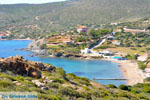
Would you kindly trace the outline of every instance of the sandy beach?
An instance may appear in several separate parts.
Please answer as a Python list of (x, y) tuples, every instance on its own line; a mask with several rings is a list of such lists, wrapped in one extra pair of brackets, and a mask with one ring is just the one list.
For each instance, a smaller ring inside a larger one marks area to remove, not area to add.
[(138, 65), (137, 62), (128, 60), (123, 61), (113, 60), (108, 60), (111, 61), (115, 62), (119, 64), (119, 67), (122, 71), (125, 79), (126, 77), (127, 81), (127, 85), (131, 85), (131, 86), (136, 84), (139, 83), (143, 83), (143, 79), (145, 78), (144, 73), (142, 72), (143, 71), (138, 69)]

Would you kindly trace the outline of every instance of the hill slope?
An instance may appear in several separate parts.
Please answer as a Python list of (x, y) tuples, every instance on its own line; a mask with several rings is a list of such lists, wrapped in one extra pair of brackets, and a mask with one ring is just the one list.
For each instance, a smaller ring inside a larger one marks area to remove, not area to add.
[(29, 34), (35, 34), (38, 36), (40, 36), (36, 34), (45, 33), (46, 34), (52, 31), (63, 31), (75, 26), (79, 24), (101, 24), (110, 22), (121, 21), (125, 21), (139, 19), (143, 17), (148, 16), (150, 15), (150, 9), (149, 4), (150, 6), (150, 1), (148, 0), (72, 0), (70, 1), (55, 3), (32, 5), (27, 4), (13, 5), (0, 5), (0, 24), (1, 22), (0, 29), (2, 31), (10, 30), (14, 33), (22, 33), (26, 34), (31, 37)]
[(5, 59), (3, 58), (0, 59), (0, 92), (8, 92), (12, 91), (19, 92), (37, 92), (38, 94), (38, 99), (43, 100), (150, 100), (150, 87), (149, 89), (150, 84), (138, 84), (132, 87), (130, 86), (121, 85), (118, 89), (116, 86), (112, 85), (105, 86), (101, 84), (97, 83), (86, 78), (79, 77), (71, 73), (67, 74), (65, 72), (62, 68), (58, 68), (53, 66), (49, 64), (45, 64), (40, 62), (37, 62), (29, 61), (20, 56), (15, 56), (17, 57), (10, 57)]

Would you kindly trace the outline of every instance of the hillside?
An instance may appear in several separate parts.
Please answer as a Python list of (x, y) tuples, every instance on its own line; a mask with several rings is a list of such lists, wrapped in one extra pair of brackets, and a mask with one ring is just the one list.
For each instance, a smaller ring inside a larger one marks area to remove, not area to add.
[(79, 77), (71, 73), (67, 74), (66, 73), (62, 68), (58, 68), (52, 65), (39, 62), (37, 62), (29, 61), (20, 56), (15, 56), (17, 57), (1, 58), (0, 61), (0, 92), (8, 92), (12, 91), (17, 92), (37, 92), (38, 94), (38, 98), (41, 100), (150, 100), (149, 93), (150, 95), (150, 87), (149, 89), (150, 84), (138, 84), (132, 87), (130, 86), (121, 85), (117, 88), (116, 86), (112, 85), (105, 86), (101, 84), (97, 83), (86, 78)]
[(149, 16), (150, 12), (150, 7), (149, 9), (150, 1), (148, 0), (73, 0), (69, 1), (56, 3), (40, 4), (35, 5), (31, 4), (8, 5), (0, 5), (0, 32), (5, 32), (9, 30), (12, 33), (17, 35), (15, 36), (19, 37), (17, 34), (25, 34), (19, 38), (34, 37), (45, 36), (45, 34), (53, 33), (56, 34), (56, 32), (64, 31), (75, 28), (77, 24), (88, 24), (89, 26), (93, 24), (98, 25), (106, 23), (122, 21), (133, 21), (144, 17)]

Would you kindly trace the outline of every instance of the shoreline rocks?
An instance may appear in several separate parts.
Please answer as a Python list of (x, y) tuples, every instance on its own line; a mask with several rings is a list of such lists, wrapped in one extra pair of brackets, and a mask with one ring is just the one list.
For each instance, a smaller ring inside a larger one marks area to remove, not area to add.
[(35, 78), (41, 78), (42, 74), (41, 76), (41, 71), (54, 72), (55, 72), (56, 68), (51, 65), (47, 64), (44, 64), (40, 62), (29, 61), (25, 59), (21, 56), (17, 56), (13, 57), (11, 56), (5, 59), (3, 58), (0, 59), (0, 66), (1, 72), (2, 72), (10, 71), (17, 75), (25, 76), (29, 76)]

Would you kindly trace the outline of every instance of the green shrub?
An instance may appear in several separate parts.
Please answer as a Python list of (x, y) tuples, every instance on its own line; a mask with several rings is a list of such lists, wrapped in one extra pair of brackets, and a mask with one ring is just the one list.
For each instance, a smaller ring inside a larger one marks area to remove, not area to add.
[(58, 83), (56, 82), (63, 84), (64, 82), (64, 80), (59, 78), (55, 78), (54, 77), (53, 82), (55, 82)]
[(131, 50), (138, 50), (135, 48), (131, 48)]
[(58, 83), (49, 83), (46, 85), (50, 88), (54, 88), (58, 89), (60, 84)]
[(145, 62), (138, 62), (138, 68), (142, 70), (145, 70), (146, 66), (147, 65), (143, 63)]
[(74, 90), (73, 88), (69, 87), (64, 87), (60, 89), (59, 92), (64, 95), (69, 96), (70, 96), (73, 97), (71, 96), (75, 97), (79, 97), (79, 93)]
[(144, 79), (145, 82), (150, 82), (150, 77), (146, 77), (148, 78)]
[(145, 93), (150, 93), (150, 87), (146, 86), (145, 86), (143, 90)]
[(136, 96), (141, 100), (148, 100), (150, 99), (142, 94), (137, 94)]
[(141, 89), (135, 88), (131, 88), (131, 92), (132, 92), (136, 94), (141, 92)]
[(47, 47), (47, 45), (46, 44), (42, 44), (40, 47), (40, 49), (46, 49)]
[(99, 47), (95, 48), (97, 49), (106, 49), (111, 47), (109, 46), (101, 46)]
[(3, 73), (0, 73), (0, 77), (6, 78), (12, 80), (12, 81), (16, 81), (14, 77)]
[(56, 70), (59, 75), (63, 77), (61, 78), (65, 78), (66, 76), (66, 72), (61, 68), (57, 68)]
[(75, 79), (77, 82), (83, 85), (89, 86), (90, 85), (91, 85), (88, 78), (85, 78), (76, 76)]
[(49, 95), (39, 93), (38, 96), (39, 100), (51, 100)]
[(107, 87), (110, 88), (118, 88), (116, 86), (112, 84), (108, 84)]
[(0, 87), (3, 88), (7, 88), (13, 86), (13, 83), (11, 81), (5, 80), (0, 80)]
[(128, 90), (128, 86), (124, 85), (121, 85), (120, 84), (119, 89), (124, 90)]
[(15, 78), (14, 76), (15, 80), (20, 81), (18, 82), (23, 81), (24, 81), (24, 78), (26, 77), (20, 76), (15, 76)]
[(138, 55), (131, 55), (129, 54), (125, 57), (128, 58), (130, 60), (137, 60)]

